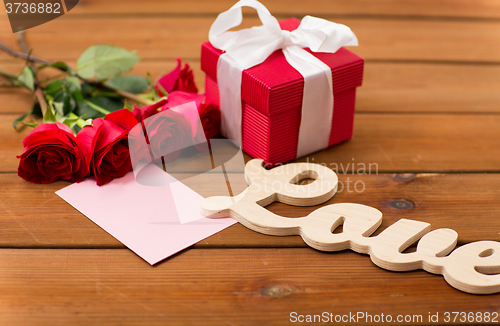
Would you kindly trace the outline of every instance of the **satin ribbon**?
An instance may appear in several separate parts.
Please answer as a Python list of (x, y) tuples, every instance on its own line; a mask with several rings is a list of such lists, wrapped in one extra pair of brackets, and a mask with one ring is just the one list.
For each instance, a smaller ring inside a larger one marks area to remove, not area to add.
[[(241, 85), (242, 71), (261, 63), (276, 50), (282, 49), (287, 62), (304, 77), (304, 88), (297, 154), (300, 157), (327, 147), (331, 130), (333, 111), (333, 93), (331, 68), (302, 48), (306, 47), (315, 52), (328, 52), (333, 53), (343, 46), (358, 46), (357, 38), (347, 26), (311, 16), (305, 16), (297, 29), (291, 32), (282, 30), (276, 18), (272, 16), (265, 6), (255, 0), (241, 0), (227, 11), (220, 14), (212, 25), (209, 34), (209, 40), (215, 48), (225, 51), (219, 58), (217, 70), (217, 77), (220, 94), (220, 105), (222, 121), (221, 128), (223, 135), (242, 144), (242, 127)], [(263, 25), (237, 31), (227, 31), (241, 24), (242, 20), (241, 8), (246, 6), (256, 9)]]

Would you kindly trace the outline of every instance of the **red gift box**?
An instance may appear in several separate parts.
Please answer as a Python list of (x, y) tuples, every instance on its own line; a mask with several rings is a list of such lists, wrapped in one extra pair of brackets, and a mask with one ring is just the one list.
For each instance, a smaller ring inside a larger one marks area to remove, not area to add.
[[(283, 163), (296, 159), (301, 116), (304, 81), (303, 76), (286, 61), (282, 51), (278, 50), (273, 53), (262, 63), (243, 71), (241, 92), (242, 104), (242, 149), (251, 156), (255, 158), (262, 158), (266, 163), (275, 164)], [(352, 135), (354, 118), (355, 94), (356, 87), (361, 86), (363, 74), (364, 59), (344, 48), (340, 48), (336, 53), (322, 53), (306, 50), (331, 68), (332, 74), (334, 101), (332, 125), (328, 146), (350, 139)], [(208, 41), (202, 44), (201, 57), (201, 68), (206, 74), (206, 102), (219, 106), (219, 91), (217, 83), (217, 70), (218, 58), (223, 52), (213, 47)], [(280, 22), (281, 29), (291, 31), (299, 27), (300, 21), (295, 18), (291, 18)]]

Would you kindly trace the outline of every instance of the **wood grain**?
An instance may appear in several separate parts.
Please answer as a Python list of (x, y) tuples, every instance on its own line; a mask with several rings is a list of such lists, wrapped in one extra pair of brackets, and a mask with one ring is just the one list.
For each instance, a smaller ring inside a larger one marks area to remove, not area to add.
[[(349, 249), (358, 253), (367, 254), (378, 267), (392, 271), (410, 271), (422, 269), (432, 274), (442, 274), (450, 285), (459, 290), (473, 294), (487, 294), (500, 293), (500, 277), (491, 274), (500, 274), (500, 256), (485, 258), (494, 254), (496, 250), (500, 250), (500, 242), (482, 241), (474, 242), (455, 249), (458, 239), (458, 233), (451, 228), (443, 228), (431, 231), (431, 224), (402, 218), (375, 237), (370, 237), (383, 222), (383, 213), (374, 207), (355, 203), (337, 203), (321, 207), (304, 216), (293, 219), (270, 211), (264, 207), (276, 202), (296, 206), (317, 206), (323, 204), (334, 196), (338, 186), (338, 177), (332, 170), (319, 164), (309, 163), (296, 163), (265, 169), (263, 159), (254, 159), (246, 163), (244, 175), (249, 184), (248, 188), (236, 196), (213, 195), (201, 201), (201, 215), (215, 219), (231, 217), (248, 228), (259, 233), (276, 236), (287, 236), (300, 235), (306, 244), (315, 249), (327, 252), (334, 252)], [(416, 252), (404, 253), (412, 244), (417, 244)], [(298, 183), (306, 179), (315, 180), (306, 184)], [(479, 266), (491, 272), (487, 274), (479, 270)], [(333, 232), (342, 225), (342, 233)]]
[(417, 113), (467, 112), (471, 113), (500, 112), (500, 91), (500, 66), (492, 65), (454, 64), (422, 63), (397, 63), (365, 62), (363, 85), (357, 89), (356, 112), (412, 112)]
[(279, 249), (191, 250), (184, 252), (153, 268), (127, 250), (0, 250), (0, 287), (0, 320), (1, 324), (122, 325), (127, 324), (168, 325), (254, 325), (258, 324), (289, 325), (292, 311), (301, 314), (321, 314), (325, 311), (334, 315), (363, 312), (373, 315), (392, 315), (394, 319), (399, 314), (421, 315), (425, 324), (429, 313), (440, 313), (440, 324), (444, 324), (443, 313), (451, 308), (458, 311), (496, 311), (500, 308), (498, 295), (481, 296), (465, 294), (450, 287), (440, 276), (419, 272), (398, 273), (383, 271), (374, 266), (367, 257), (348, 252), (327, 254), (305, 249)]
[[(136, 50), (139, 56), (149, 59), (169, 59), (176, 57), (188, 59), (199, 58), (201, 43), (207, 40), (209, 29), (214, 19), (205, 17), (166, 18), (153, 16), (145, 18), (139, 17), (114, 17), (110, 20), (92, 17), (68, 19), (62, 17), (27, 32), (27, 41), (34, 50), (33, 54), (51, 60), (75, 60), (88, 47), (96, 42), (121, 46), (131, 50)], [(500, 21), (427, 21), (387, 19), (366, 19), (344, 18), (335, 21), (348, 25), (356, 34), (360, 43), (360, 47), (351, 47), (352, 51), (369, 60), (404, 60), (499, 62), (500, 54), (500, 37), (496, 31), (500, 28)], [(0, 39), (15, 47), (15, 36), (11, 31), (7, 20), (0, 20)], [(241, 27), (247, 27), (261, 24), (254, 18), (248, 18)], [(0, 61), (11, 60), (5, 53), (0, 53)], [(59, 31), (79, 31), (77, 39), (72, 32), (64, 33)]]
[(355, 117), (354, 137), (349, 141), (300, 159), (298, 161), (323, 162), (346, 166), (347, 162), (363, 163), (367, 166), (371, 163), (377, 163), (381, 171), (414, 172), (429, 171), (439, 172), (450, 171), (484, 171), (497, 172), (500, 165), (500, 152), (496, 151), (500, 146), (500, 141), (498, 125), (500, 117), (496, 115), (485, 115), (407, 114), (372, 114), (366, 115), (360, 114)]
[[(188, 250), (153, 268), (123, 246), (55, 195), (54, 191), (69, 183), (61, 182), (45, 186), (29, 184), (14, 175), (25, 134), (16, 135), (8, 123), (30, 106), (27, 95), (1, 90), (0, 98), (0, 247), (25, 248), (0, 250), (0, 324), (92, 325), (134, 324), (157, 325), (242, 324), (289, 324), (289, 313), (318, 314), (327, 311), (338, 315), (362, 310), (371, 314), (423, 314), (425, 319), (419, 324), (428, 324), (428, 313), (440, 312), (440, 325), (445, 311), (499, 311), (498, 296), (470, 296), (453, 289), (440, 277), (421, 272), (393, 273), (377, 269), (367, 257), (348, 252), (325, 254), (306, 248), (299, 237), (280, 238), (261, 235), (236, 225), (195, 245), (196, 250)], [(499, 173), (498, 94), (500, 46), (500, 3), (495, 0), (360, 0), (262, 1), (279, 19), (310, 14), (350, 25), (360, 40), (360, 47), (353, 50), (367, 59), (364, 83), (358, 94), (355, 137), (350, 141), (310, 157), (311, 161), (346, 167), (347, 163), (377, 163), (380, 172), (426, 172), (418, 174), (340, 175), (340, 180), (351, 187), (359, 180), (367, 186), (363, 193), (341, 191), (328, 203), (355, 202), (375, 207), (384, 213), (383, 229), (402, 217), (431, 223), (433, 228), (450, 227), (458, 231), (460, 244), (485, 239), (499, 241)], [(137, 50), (144, 60), (135, 70), (142, 74), (146, 69), (160, 73), (176, 56), (198, 63), (200, 42), (207, 40), (208, 29), (217, 14), (237, 2), (231, 0), (199, 1), (80, 0), (80, 5), (69, 14), (27, 32), (28, 42), (37, 54), (52, 60), (74, 61), (85, 48), (96, 43), (110, 43)], [(274, 202), (267, 209), (290, 217), (303, 216), (315, 208), (294, 208)], [(4, 13), (0, 11), (0, 40), (17, 47)], [(0, 69), (20, 67), (18, 62), (0, 52)], [(454, 171), (458, 173), (432, 174), (428, 171)], [(255, 22), (255, 14), (251, 13), (246, 24)]]
[[(284, 2), (267, 0), (261, 2), (275, 15), (367, 15), (384, 16), (388, 15), (418, 17), (452, 17), (475, 18), (500, 18), (500, 6), (496, 0), (469, 1), (465, 0), (409, 0), (404, 2), (396, 0), (380, 0), (376, 1), (366, 0), (353, 0), (349, 1), (333, 0), (316, 0), (307, 2), (296, 0)], [(237, 1), (231, 0), (215, 0), (210, 2), (199, 0), (171, 0), (167, 2), (160, 0), (143, 1), (139, 7), (135, 0), (108, 0), (104, 1), (94, 0), (80, 0), (79, 5), (72, 11), (70, 17), (80, 15), (119, 14), (129, 14), (138, 15), (145, 14), (156, 15), (160, 14), (167, 15), (192, 14), (205, 15), (215, 15), (230, 8)]]
[[(384, 174), (360, 175), (339, 169), (339, 191), (327, 204), (353, 202), (375, 207), (383, 212), (383, 223), (375, 235), (401, 218), (416, 220), (431, 223), (432, 229), (443, 228), (451, 228), (459, 232), (459, 244), (482, 240), (491, 240), (500, 241), (500, 208), (493, 204), (500, 200), (500, 190), (496, 186), (500, 181), (500, 174)], [(120, 243), (56, 195), (56, 191), (70, 184), (63, 181), (48, 185), (33, 185), (21, 179), (16, 174), (0, 174), (0, 247), (31, 248), (123, 248)], [(298, 236), (282, 237), (265, 236), (249, 230), (238, 224), (198, 243), (195, 248), (258, 247), (306, 247)], [(319, 207), (296, 207), (274, 202), (266, 208), (273, 212), (291, 218), (307, 215)], [(210, 182), (201, 181), (193, 188), (202, 195), (207, 196), (217, 194), (218, 189)], [(241, 178), (239, 184), (245, 185)]]
[[(377, 166), (379, 172), (402, 172), (487, 171), (494, 172), (500, 169), (500, 152), (494, 149), (500, 148), (500, 115), (433, 114), (359, 114), (355, 118), (354, 136), (351, 140), (310, 155), (299, 160), (347, 167), (348, 164)], [(20, 133), (15, 132), (10, 125), (17, 115), (0, 115), (0, 137), (2, 144), (0, 151), (0, 172), (17, 172), (18, 160), (15, 156), (23, 153), (22, 141), (32, 128), (26, 128)]]
[[(480, 113), (500, 113), (500, 91), (500, 66), (492, 65), (417, 63), (398, 63), (366, 62), (365, 67), (363, 85), (357, 89), (356, 112), (413, 112), (446, 113), (457, 112)], [(5, 89), (0, 89), (0, 113), (10, 113), (23, 114), (31, 107), (32, 97), (28, 91)], [(139, 62), (130, 73), (145, 76), (147, 71), (154, 78), (168, 72), (176, 66), (176, 61), (167, 59), (165, 60), (146, 60)], [(205, 88), (204, 81), (205, 75), (200, 68), (199, 60), (188, 60), (187, 62), (194, 70), (195, 81), (201, 94)], [(20, 61), (0, 64), (1, 69), (17, 75), (22, 69), (24, 63)], [(57, 71), (49, 71), (41, 74), (41, 79), (57, 73)], [(69, 65), (76, 66), (75, 61), (69, 61)]]

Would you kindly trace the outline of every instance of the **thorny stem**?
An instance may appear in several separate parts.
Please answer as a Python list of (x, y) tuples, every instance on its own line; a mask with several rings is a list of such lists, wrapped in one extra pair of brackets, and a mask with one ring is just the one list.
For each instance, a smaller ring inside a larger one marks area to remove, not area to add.
[[(74, 75), (83, 81), (91, 85), (99, 87), (115, 92), (123, 97), (144, 105), (149, 105), (154, 103), (153, 101), (142, 98), (140, 96), (121, 90), (113, 88), (98, 81), (89, 80), (82, 77), (74, 73)], [(14, 57), (25, 59), (31, 62), (34, 62), (46, 65), (53, 65), (53, 62), (31, 55), (24, 53), (16, 51), (6, 45), (0, 41), (0, 49), (4, 51)], [(72, 72), (67, 69), (63, 67), (58, 67), (56, 68), (65, 72)], [(21, 38), (22, 36), (18, 37)]]
[(41, 108), (42, 114), (44, 116), (47, 109), (47, 105), (43, 92), (40, 87), (37, 87), (35, 91), (35, 94), (39, 103)]
[(30, 66), (34, 73), (35, 95), (40, 105), (43, 117), (47, 110), (47, 104), (45, 100), (44, 94), (39, 84), (37, 76), (37, 68), (34, 63), (34, 62), (30, 60), (32, 57), (29, 48), (26, 43), (23, 30), (18, 33), (18, 43), (21, 48), (25, 53), (27, 55), (27, 59)]
[(8, 79), (14, 86), (14, 82), (18, 79), (17, 78), (16, 76), (0, 70), (0, 76), (5, 78)]
[(82, 101), (91, 107), (96, 111), (105, 115), (109, 114), (111, 112), (107, 110), (87, 100)]
[(40, 58), (35, 56), (29, 55), (25, 53), (16, 51), (12, 49), (0, 41), (0, 49), (1, 49), (10, 55), (14, 57), (20, 58), (34, 62), (35, 62), (46, 65), (50, 65), (53, 64), (49, 61)]
[(137, 103), (139, 103), (145, 105), (150, 105), (155, 103), (155, 102), (141, 97), (135, 94), (130, 93), (122, 90), (117, 89), (104, 85), (102, 86), (105, 88), (107, 88), (114, 91), (120, 95)]
[[(17, 33), (17, 40), (19, 45), (25, 54), (26, 53), (28, 56), (28, 58), (31, 57), (30, 49), (27, 45), (24, 35), (24, 31), (21, 31)], [(34, 73), (34, 81), (36, 87), (39, 83), (37, 76), (37, 72), (38, 70), (34, 62), (28, 59), (28, 62)]]

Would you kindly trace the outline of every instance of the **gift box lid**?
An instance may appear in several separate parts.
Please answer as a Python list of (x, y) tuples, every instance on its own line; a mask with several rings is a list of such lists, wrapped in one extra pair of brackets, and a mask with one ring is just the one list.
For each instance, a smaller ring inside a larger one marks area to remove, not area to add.
[[(243, 71), (241, 98), (247, 103), (268, 116), (277, 114), (292, 108), (300, 107), (302, 103), (304, 80), (302, 75), (288, 64), (281, 50), (273, 52), (263, 63)], [(326, 64), (332, 69), (333, 93), (337, 93), (362, 85), (364, 59), (344, 48), (340, 48), (336, 53), (313, 52), (306, 48), (306, 50)], [(217, 68), (218, 58), (224, 52), (213, 47), (210, 42), (202, 43), (201, 57), (201, 69), (210, 77), (217, 81)], [(299, 27), (300, 21), (294, 17), (280, 22), (281, 29), (291, 31)]]

